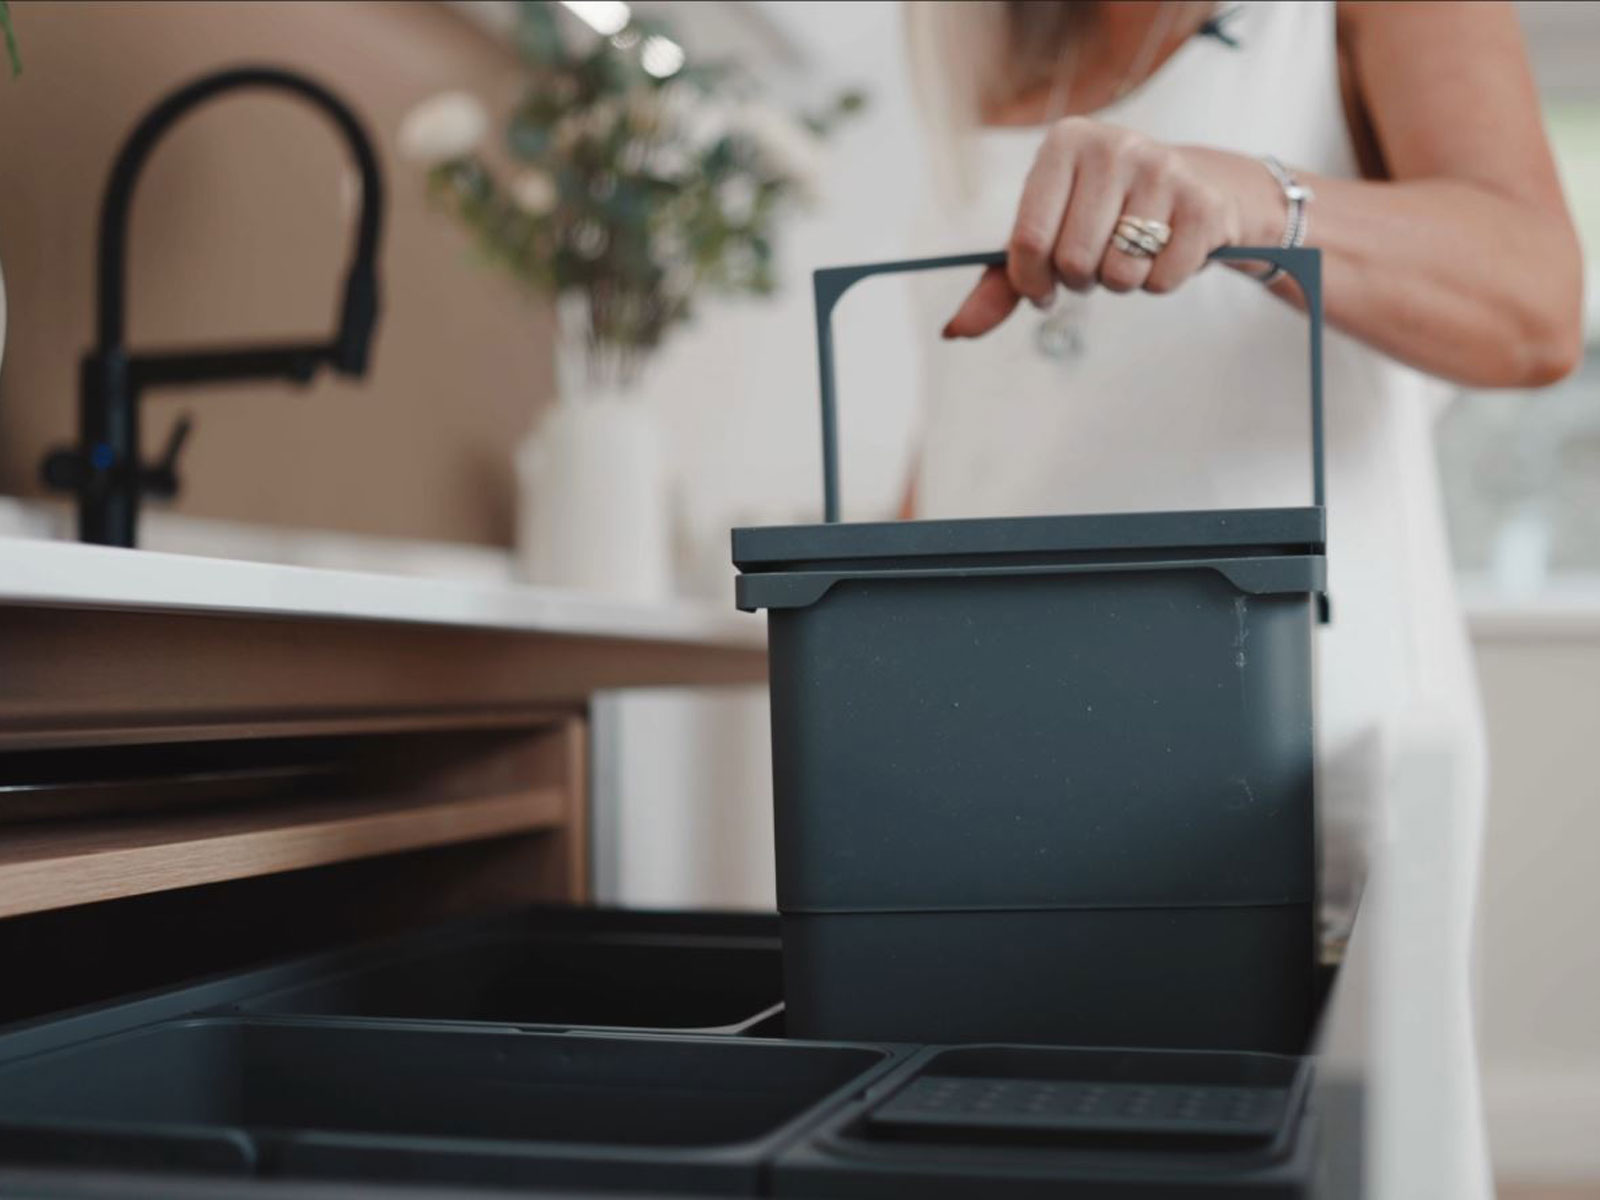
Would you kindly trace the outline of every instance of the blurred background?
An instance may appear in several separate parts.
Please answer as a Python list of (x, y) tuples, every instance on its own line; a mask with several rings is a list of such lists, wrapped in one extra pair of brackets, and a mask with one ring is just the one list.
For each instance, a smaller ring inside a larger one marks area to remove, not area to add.
[[(380, 266), (384, 310), (366, 377), (206, 386), (150, 395), (143, 440), (153, 454), (183, 413), (194, 414), (178, 495), (143, 520), (140, 545), (172, 552), (612, 591), (640, 602), (731, 605), (730, 525), (815, 520), (821, 501), (809, 272), (814, 266), (919, 253), (908, 217), (930, 186), (913, 113), (896, 4), (745, 0), (521, 6), (500, 0), (408, 3), (14, 3), (9, 6), (22, 71), (0, 81), (0, 331), (0, 536), (71, 537), (70, 507), (41, 480), (40, 460), (76, 435), (79, 358), (94, 340), (96, 217), (111, 163), (136, 120), (167, 91), (207, 71), (244, 62), (284, 65), (325, 83), (356, 111), (374, 141), (389, 200)], [(1600, 957), (1593, 952), (1592, 915), (1600, 910), (1600, 790), (1591, 756), (1600, 694), (1600, 306), (1590, 303), (1591, 353), (1575, 376), (1547, 392), (1464, 394), (1438, 426), (1439, 461), (1488, 710), (1494, 779), (1482, 918), (1482, 1021), (1486, 1099), (1499, 1174), (1522, 1183), (1600, 1181)], [(139, 346), (320, 336), (333, 322), (359, 190), (344, 147), (317, 114), (289, 97), (240, 91), (197, 109), (158, 148), (139, 184), (130, 240), (128, 340)], [(765, 696), (613, 695), (601, 705), (596, 784), (597, 883), (602, 899), (637, 905), (770, 906), (772, 882)], [(905, 291), (893, 281), (859, 288), (840, 310), (845, 506), (853, 518), (892, 514), (912, 455), (919, 338)], [(1572, 206), (1590, 256), (1600, 253), (1600, 3), (1519, 4)], [(688, 294), (683, 264), (716, 285)], [(577, 193), (560, 163), (584, 165)], [(660, 86), (636, 104), (644, 75)]]

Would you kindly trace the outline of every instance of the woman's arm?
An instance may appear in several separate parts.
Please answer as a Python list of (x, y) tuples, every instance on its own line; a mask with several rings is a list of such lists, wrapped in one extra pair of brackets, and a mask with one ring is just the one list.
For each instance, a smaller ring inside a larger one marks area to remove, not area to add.
[[(1549, 151), (1516, 17), (1509, 3), (1396, 3), (1342, 4), (1340, 26), (1361, 105), (1370, 120), (1388, 176), (1383, 182), (1298, 176), (1312, 187), (1308, 243), (1322, 248), (1329, 322), (1392, 356), (1445, 378), (1479, 386), (1537, 386), (1569, 374), (1581, 355), (1582, 261)], [(1025, 187), (1011, 240), (1008, 267), (987, 274), (946, 328), (946, 337), (977, 336), (1002, 322), (1023, 296), (1047, 304), (1058, 280), (1072, 289), (1170, 291), (1200, 268), (1208, 251), (1223, 244), (1276, 244), (1284, 231), (1285, 207), (1281, 192), (1262, 164), (1247, 157), (1202, 147), (1168, 147), (1093, 120), (1070, 118), (1050, 130)], [(1174, 237), (1153, 263), (1108, 247), (1116, 220), (1123, 213), (1170, 221)], [(1274, 290), (1292, 300), (1295, 286), (1285, 279)]]

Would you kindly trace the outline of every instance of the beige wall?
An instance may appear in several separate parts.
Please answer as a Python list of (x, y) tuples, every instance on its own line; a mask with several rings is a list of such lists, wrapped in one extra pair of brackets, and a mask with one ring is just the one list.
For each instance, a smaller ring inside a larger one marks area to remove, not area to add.
[(1600, 916), (1600, 772), (1596, 768), (1596, 733), (1600, 726), (1600, 624), (1584, 629), (1479, 629), (1474, 639), (1488, 722), (1492, 779), (1480, 912), (1480, 1032), (1489, 1127), (1498, 1173), (1505, 1178), (1600, 1179), (1600, 956), (1596, 950), (1596, 921)]
[[(390, 197), (381, 264), (384, 309), (369, 375), (356, 382), (322, 376), (307, 390), (271, 383), (153, 393), (145, 406), (146, 452), (155, 453), (177, 411), (192, 406), (198, 421), (184, 463), (180, 512), (284, 525), (501, 543), (512, 536), (508, 451), (551, 390), (547, 318), (508, 283), (469, 265), (463, 235), (426, 203), (420, 171), (394, 153), (396, 124), (413, 102), (440, 89), (467, 86), (494, 100), (515, 92), (514, 63), (508, 52), (442, 5), (433, 3), (14, 3), (26, 72), (16, 82), (0, 78), (0, 249), (10, 302), (10, 328), (0, 380), (0, 493), (36, 494), (38, 460), (48, 446), (74, 435), (77, 361), (91, 339), (96, 215), (109, 165), (127, 130), (159, 95), (208, 69), (247, 61), (291, 65), (327, 83), (362, 115), (377, 143)], [(316, 112), (287, 97), (245, 92), (193, 112), (157, 151), (138, 189), (133, 226), (129, 325), (132, 344), (257, 340), (329, 331), (345, 267), (356, 186), (341, 140)]]

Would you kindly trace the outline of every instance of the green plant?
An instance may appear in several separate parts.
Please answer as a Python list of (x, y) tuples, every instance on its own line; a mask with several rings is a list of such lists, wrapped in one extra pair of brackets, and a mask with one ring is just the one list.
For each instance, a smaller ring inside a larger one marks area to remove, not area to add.
[(821, 113), (796, 119), (762, 102), (752, 82), (728, 65), (689, 65), (663, 24), (636, 19), (610, 37), (597, 37), (584, 49), (570, 46), (551, 5), (529, 1), (520, 8), (517, 44), (527, 72), (523, 91), (505, 126), (504, 144), (491, 153), (475, 148), (488, 121), (473, 98), (456, 93), (424, 102), (401, 129), (403, 148), (429, 162), (430, 191), (472, 234), (480, 255), (540, 295), (583, 298), (587, 327), (582, 332), (591, 380), (626, 385), (671, 328), (690, 317), (694, 297), (703, 292), (766, 294), (775, 287), (773, 239), (782, 214), (811, 196), (819, 168), (819, 139), (863, 103), (858, 93), (842, 94)]
[(0, 35), (3, 35), (13, 79), (21, 74), (22, 68), (19, 48), (16, 38), (8, 0), (0, 0)]

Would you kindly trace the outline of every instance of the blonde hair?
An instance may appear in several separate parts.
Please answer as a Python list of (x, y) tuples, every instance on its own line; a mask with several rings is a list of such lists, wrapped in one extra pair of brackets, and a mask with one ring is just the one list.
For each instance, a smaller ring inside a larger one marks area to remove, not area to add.
[(972, 199), (971, 138), (987, 112), (1058, 80), (1074, 40), (1092, 17), (1093, 0), (904, 0), (903, 9), (911, 74), (936, 176), (943, 190), (966, 201)]
[[(903, 9), (911, 74), (938, 183), (950, 196), (970, 201), (976, 191), (972, 169), (972, 135), (990, 113), (1040, 89), (1056, 89), (1051, 115), (1063, 115), (1078, 44), (1094, 22), (1099, 0), (904, 0)], [(1213, 6), (1208, 1), (1182, 5), (1196, 14), (1195, 28)]]

